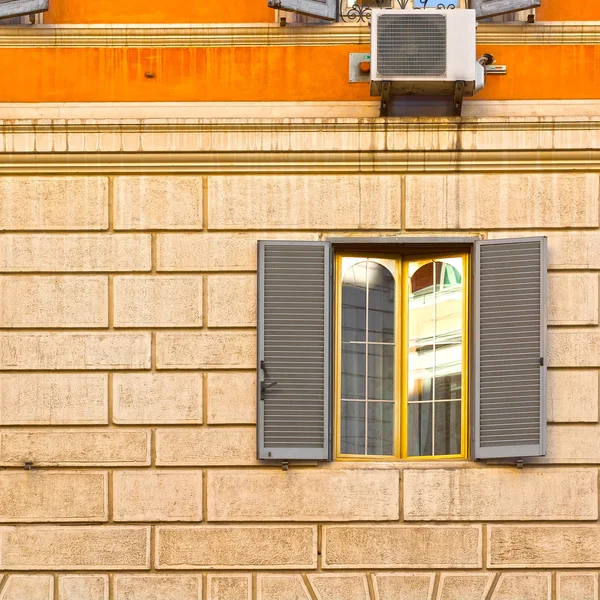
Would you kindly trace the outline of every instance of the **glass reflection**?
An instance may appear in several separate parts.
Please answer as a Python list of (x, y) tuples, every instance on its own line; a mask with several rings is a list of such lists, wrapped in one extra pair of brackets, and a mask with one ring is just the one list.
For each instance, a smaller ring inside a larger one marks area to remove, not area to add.
[(408, 335), (409, 339), (408, 360), (408, 456), (454, 455), (461, 453), (462, 415), (463, 304), (464, 287), (463, 282), (464, 270), (462, 257), (439, 260), (409, 262)]
[(394, 341), (395, 331), (395, 282), (391, 271), (375, 260), (366, 259), (344, 258), (342, 264), (344, 274), (342, 281), (342, 349), (341, 398), (342, 402), (341, 421), (341, 454), (372, 455), (394, 455), (394, 375), (395, 353)]

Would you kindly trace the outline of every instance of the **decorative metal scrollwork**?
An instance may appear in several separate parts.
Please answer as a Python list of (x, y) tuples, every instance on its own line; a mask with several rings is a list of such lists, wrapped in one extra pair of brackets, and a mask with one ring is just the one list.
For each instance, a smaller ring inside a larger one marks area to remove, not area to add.
[(371, 16), (371, 12), (373, 8), (392, 8), (407, 9), (411, 2), (415, 9), (428, 8), (434, 8), (447, 10), (457, 8), (458, 0), (445, 1), (437, 0), (371, 0), (368, 5), (365, 0), (355, 0), (355, 4), (349, 4), (354, 0), (340, 0), (340, 19), (344, 22), (356, 22), (361, 23), (370, 22)]

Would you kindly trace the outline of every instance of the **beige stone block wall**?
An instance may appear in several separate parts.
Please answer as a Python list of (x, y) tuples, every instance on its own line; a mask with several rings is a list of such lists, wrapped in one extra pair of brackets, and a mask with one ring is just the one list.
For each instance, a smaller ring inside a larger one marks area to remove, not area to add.
[[(0, 600), (182, 600), (597, 600), (600, 553), (598, 476), (600, 464), (599, 386), (600, 346), (598, 279), (600, 274), (599, 177), (598, 173), (391, 173), (356, 175), (197, 175), (123, 174), (0, 178), (0, 267)], [(363, 462), (292, 465), (289, 471), (256, 461), (256, 260), (258, 239), (320, 240), (327, 236), (458, 235), (494, 238), (547, 234), (549, 245), (549, 294), (548, 455), (524, 468), (468, 462)], [(393, 131), (387, 136), (391, 146), (401, 143)]]

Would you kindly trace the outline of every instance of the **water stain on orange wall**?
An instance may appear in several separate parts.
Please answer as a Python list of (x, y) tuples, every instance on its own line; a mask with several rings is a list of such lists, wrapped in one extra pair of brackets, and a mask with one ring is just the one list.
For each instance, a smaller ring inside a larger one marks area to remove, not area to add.
[[(348, 46), (324, 47), (163, 48), (159, 49), (107, 48), (0, 49), (0, 62), (5, 80), (12, 84), (0, 88), (0, 102), (169, 101), (345, 101), (369, 99), (369, 84), (350, 84), (348, 80), (348, 53), (368, 51), (368, 46)], [(600, 46), (484, 46), (478, 47), (478, 53), (489, 52), (494, 53), (498, 64), (507, 64), (509, 75), (489, 77), (486, 88), (478, 97), (484, 99), (600, 99)]]

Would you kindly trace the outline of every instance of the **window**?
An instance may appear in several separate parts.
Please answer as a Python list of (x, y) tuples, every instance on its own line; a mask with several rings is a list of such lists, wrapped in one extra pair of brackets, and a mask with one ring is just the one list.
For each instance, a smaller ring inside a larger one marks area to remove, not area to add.
[(257, 428), (259, 460), (406, 460), (524, 458), (544, 455), (546, 442), (546, 239), (537, 237), (501, 240), (444, 237), (422, 238), (346, 238), (317, 242), (259, 241), (258, 271)]
[(336, 341), (335, 388), (336, 458), (394, 458), (441, 457), (464, 458), (466, 454), (468, 403), (468, 295), (467, 288), (468, 258), (466, 254), (458, 254), (415, 258), (345, 255), (336, 256)]

